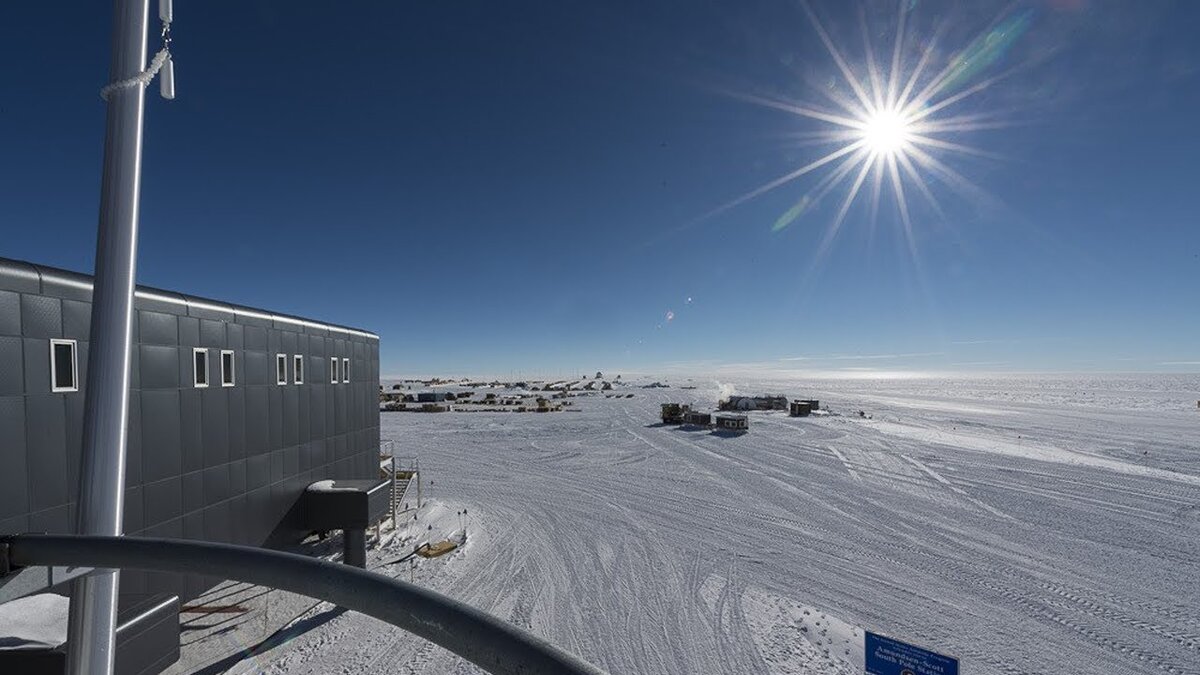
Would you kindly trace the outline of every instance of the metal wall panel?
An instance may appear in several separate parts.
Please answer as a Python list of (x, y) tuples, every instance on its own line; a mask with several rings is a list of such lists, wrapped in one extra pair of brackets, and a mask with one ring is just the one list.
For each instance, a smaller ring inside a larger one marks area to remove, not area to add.
[(283, 449), (284, 463), (283, 469), (285, 478), (292, 476), (300, 472), (299, 459), (299, 450), (298, 446), (290, 446)]
[(244, 349), (244, 327), (236, 323), (224, 323), (223, 325), (226, 332), (225, 347), (239, 352)]
[(274, 374), (275, 360), (273, 356), (269, 356), (266, 352), (246, 351), (242, 354), (243, 369), (239, 377), (249, 386), (274, 384)]
[(0, 335), (15, 336), (21, 336), (20, 295), (14, 291), (0, 290)]
[(21, 294), (21, 305), (22, 335), (28, 338), (57, 338), (62, 336), (62, 323), (61, 302), (59, 298), (41, 296), (30, 294)]
[(141, 420), (143, 449), (142, 458), (142, 477), (145, 482), (158, 481), (171, 476), (179, 476), (182, 472), (182, 456), (180, 410), (180, 398), (178, 390), (148, 391), (142, 390), (139, 397), (142, 410)]
[(270, 459), (268, 455), (263, 454), (247, 457), (246, 464), (246, 484), (247, 490), (253, 490), (270, 485)]
[(305, 412), (309, 425), (310, 432), (309, 436), (310, 440), (324, 438), (326, 434), (326, 402), (325, 404), (327, 385), (319, 384), (309, 388), (309, 405)]
[(202, 470), (202, 476), (205, 506), (210, 506), (222, 502), (230, 497), (229, 464), (225, 463)]
[(70, 510), (66, 504), (59, 506), (34, 512), (29, 515), (29, 529), (34, 532), (53, 533), (62, 533), (70, 531)]
[(282, 447), (294, 447), (300, 442), (298, 437), (299, 423), (299, 386), (284, 386), (282, 390)]
[(230, 462), (229, 439), (229, 412), (228, 389), (218, 386), (212, 386), (200, 390), (202, 420), (203, 466), (207, 467)]
[(185, 517), (202, 509), (204, 505), (204, 484), (202, 471), (196, 471), (183, 474), (181, 478), (182, 506)]
[(179, 338), (178, 317), (172, 314), (142, 310), (137, 312), (138, 336), (140, 344), (145, 345), (149, 344), (156, 345), (177, 345)]
[(182, 466), (184, 472), (194, 471), (204, 467), (204, 451), (202, 439), (202, 419), (200, 390), (191, 388), (180, 389), (180, 423)]
[(243, 331), (245, 344), (244, 347), (247, 351), (259, 351), (266, 352), (268, 349), (268, 337), (267, 330), (261, 326), (247, 325), (243, 325)]
[(0, 396), (21, 395), (25, 393), (24, 372), (24, 359), (22, 349), (22, 339), (18, 336), (0, 336)]
[(200, 319), (200, 330), (199, 345), (201, 346), (220, 349), (225, 347), (226, 343), (226, 336), (225, 323), (211, 319)]
[(229, 455), (231, 460), (243, 459), (246, 455), (246, 404), (245, 399), (246, 391), (244, 387), (235, 387), (228, 389), (229, 426), (228, 430), (229, 440)]
[(0, 472), (0, 520), (27, 514), (29, 510), (29, 490), (27, 482), (27, 475), (25, 423), (25, 401), (23, 396), (0, 396), (0, 452), (4, 453), (4, 470)]
[[(84, 397), (80, 395), (71, 395), (62, 397), (65, 408), (65, 424), (64, 428), (65, 440), (65, 453), (67, 465), (67, 486), (73, 492), (78, 483), (82, 460), (82, 436), (84, 405)], [(126, 484), (133, 484), (127, 478)]]
[(123, 518), (123, 532), (137, 532), (145, 529), (144, 518), (143, 489), (140, 485), (126, 489), (125, 496)]
[(179, 346), (194, 347), (200, 346), (199, 335), (199, 319), (194, 317), (180, 316), (178, 319), (179, 336), (178, 341)]
[(229, 489), (231, 494), (236, 495), (243, 495), (246, 491), (246, 459), (232, 461), (228, 464), (229, 470)]
[(282, 389), (288, 385), (278, 385), (268, 389), (268, 428), (269, 434), (268, 449), (274, 451), (283, 447), (283, 398)]
[(91, 303), (86, 301), (63, 299), (62, 304), (62, 328), (64, 337), (88, 342), (90, 335)]
[[(126, 485), (138, 485), (143, 482), (142, 473), (142, 438), (141, 407), (140, 392), (132, 391), (129, 403), (129, 415), (127, 429), (127, 446)], [(79, 449), (71, 451), (81, 459), (82, 451), (82, 427), (78, 431), (78, 440), (76, 445), (68, 446)], [(83, 401), (82, 397), (80, 401), (81, 409)]]
[(65, 504), (68, 500), (65, 418), (65, 403), (61, 394), (34, 394), (25, 396), (25, 424), (26, 440), (25, 447), (29, 489), (30, 511), (37, 511)]
[(297, 406), (295, 414), (297, 418), (297, 443), (306, 444), (311, 440), (311, 420), (309, 414), (310, 406), (309, 402), (312, 394), (313, 386), (298, 387)]
[[(180, 349), (176, 347), (140, 344), (137, 348), (139, 365), (139, 379), (132, 381), (143, 390), (152, 389), (163, 389), (178, 390), (183, 383), (180, 379), (180, 372), (182, 368), (180, 361)], [(190, 387), (192, 383), (189, 368), (186, 385)], [(191, 353), (189, 349), (188, 356), (190, 364)]]
[(145, 525), (149, 527), (180, 517), (183, 511), (182, 478), (177, 474), (168, 478), (153, 482), (143, 483), (143, 498), (145, 506)]
[[(273, 329), (267, 329), (267, 352), (273, 356), (278, 353), (282, 352), (280, 331)], [(272, 378), (272, 382), (274, 382), (274, 378)]]
[(295, 333), (288, 331), (280, 331), (280, 351), (289, 355), (289, 358), (297, 352), (297, 347), (298, 339)]
[(280, 483), (285, 477), (285, 462), (283, 449), (274, 450), (269, 453), (270, 461), (270, 480), (272, 484)]
[(50, 342), (46, 339), (39, 339), (23, 338), (23, 359), (24, 393), (28, 395), (50, 393), (51, 389), (49, 358)]

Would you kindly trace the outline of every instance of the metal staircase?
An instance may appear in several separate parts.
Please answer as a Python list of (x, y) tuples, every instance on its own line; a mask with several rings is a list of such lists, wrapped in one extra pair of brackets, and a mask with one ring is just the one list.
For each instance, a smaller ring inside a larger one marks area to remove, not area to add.
[[(418, 509), (422, 504), (422, 483), (418, 457), (398, 457), (394, 455), (394, 442), (389, 440), (381, 443), (380, 454), (380, 477), (392, 480), (391, 500), (391, 515), (394, 527), (397, 523), (397, 515)], [(415, 483), (415, 496), (409, 493)]]

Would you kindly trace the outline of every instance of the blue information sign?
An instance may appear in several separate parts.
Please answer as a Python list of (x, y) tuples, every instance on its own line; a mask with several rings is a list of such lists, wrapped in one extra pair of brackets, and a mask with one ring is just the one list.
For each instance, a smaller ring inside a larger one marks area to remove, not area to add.
[(959, 664), (957, 659), (930, 651), (926, 649), (867, 631), (865, 631), (865, 671), (867, 675), (959, 675)]

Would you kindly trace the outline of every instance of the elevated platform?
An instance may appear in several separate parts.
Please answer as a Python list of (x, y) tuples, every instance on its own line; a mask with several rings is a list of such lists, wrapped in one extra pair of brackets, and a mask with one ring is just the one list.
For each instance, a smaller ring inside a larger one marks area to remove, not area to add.
[(344, 543), (344, 563), (365, 568), (366, 556), (366, 528), (380, 521), (390, 513), (392, 501), (392, 480), (376, 479), (360, 480), (329, 480), (319, 481), (308, 486), (301, 499), (302, 518), (306, 528), (317, 531), (342, 530)]

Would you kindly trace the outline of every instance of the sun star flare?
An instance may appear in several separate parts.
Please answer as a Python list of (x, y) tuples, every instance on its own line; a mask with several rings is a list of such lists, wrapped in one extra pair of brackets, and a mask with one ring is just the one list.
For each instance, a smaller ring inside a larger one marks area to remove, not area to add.
[[(943, 186), (974, 200), (989, 196), (944, 160), (951, 154), (995, 157), (960, 141), (965, 132), (1005, 126), (998, 112), (962, 111), (963, 103), (1008, 76), (1013, 70), (988, 73), (1029, 24), (1027, 13), (992, 22), (992, 27), (947, 59), (940, 30), (918, 39), (906, 32), (910, 3), (900, 0), (889, 59), (879, 62), (864, 17), (862, 27), (865, 49), (861, 61), (850, 61), (805, 0), (800, 4), (841, 77), (841, 87), (824, 86), (815, 88), (825, 101), (812, 102), (736, 92), (735, 97), (823, 125), (825, 129), (797, 131), (804, 144), (830, 147), (826, 154), (804, 161), (799, 167), (741, 195), (712, 213), (729, 209), (820, 170), (824, 175), (773, 223), (772, 230), (778, 232), (815, 211), (826, 197), (848, 185), (817, 249), (818, 258), (827, 251), (861, 192), (868, 194), (872, 229), (884, 195), (890, 193), (910, 255), (917, 261), (910, 193), (914, 193), (938, 215), (944, 214), (934, 189)], [(945, 58), (940, 71), (936, 62)]]

